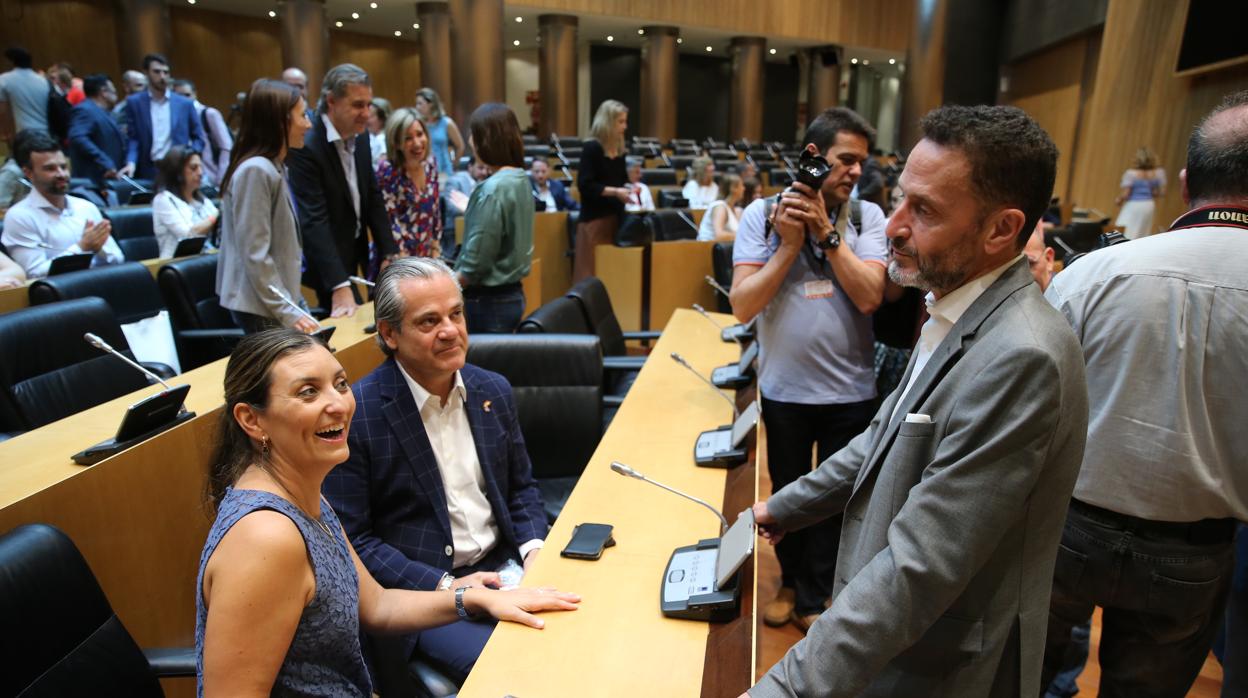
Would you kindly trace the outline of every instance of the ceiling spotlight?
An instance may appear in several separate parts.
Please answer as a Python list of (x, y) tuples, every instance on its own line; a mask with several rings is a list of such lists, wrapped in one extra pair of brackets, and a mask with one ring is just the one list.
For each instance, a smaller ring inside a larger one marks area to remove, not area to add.
[(638, 35), (644, 35), (645, 31), (644, 28), (639, 28), (637, 31)]
[(851, 64), (856, 64), (858, 63), (858, 59), (856, 58), (851, 58)]
[(706, 52), (711, 52), (713, 51), (713, 47), (709, 45), (705, 47)]
[(523, 17), (519, 16), (515, 17), (515, 22), (518, 23), (522, 23), (523, 21)]
[(360, 14), (357, 12), (352, 12), (351, 17), (353, 20), (357, 20), (360, 18)]
[(678, 37), (676, 41), (679, 44), (683, 44), (683, 38), (679, 37)]
[(771, 48), (769, 51), (770, 55), (776, 55), (777, 51), (775, 48)]
[(420, 27), (419, 23), (415, 23), (411, 26), (413, 26), (413, 29), (418, 30), (420, 29)]
[(891, 65), (895, 65), (896, 63), (896, 59), (894, 58), (890, 58), (889, 60), (889, 64)]
[(607, 34), (606, 39), (609, 42), (613, 42), (614, 40), (614, 36), (612, 35), (608, 35)]
[(269, 18), (275, 18), (278, 16), (277, 15), (276, 11), (272, 10), (271, 9), (268, 13)]
[(338, 20), (336, 21), (335, 22), (335, 26), (339, 28), (343, 28), (344, 24), (342, 20)]
[(402, 31), (400, 30), (395, 30), (394, 32), (394, 36), (397, 37), (401, 37), (402, 35)]
[(865, 66), (869, 65), (869, 60), (864, 59), (862, 63)]
[(194, 5), (196, 1), (197, 0), (188, 0), (188, 4)]
[(370, 4), (370, 8), (372, 9), (376, 9), (378, 8), (378, 4), (375, 2), (371, 2)]
[(519, 47), (521, 42), (517, 39), (518, 40), (513, 40), (513, 46), (518, 47)]

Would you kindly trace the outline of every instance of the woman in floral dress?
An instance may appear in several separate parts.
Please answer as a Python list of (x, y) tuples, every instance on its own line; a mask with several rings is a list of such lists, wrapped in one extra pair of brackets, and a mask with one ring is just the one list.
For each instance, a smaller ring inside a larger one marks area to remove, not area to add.
[[(441, 254), (442, 220), (439, 208), (439, 188), (436, 163), (431, 156), (429, 136), (424, 123), (413, 108), (400, 108), (392, 114), (385, 124), (386, 156), (377, 164), (376, 177), (381, 190), (393, 234), (401, 255), (440, 258)], [(377, 264), (375, 259), (373, 269), (375, 274)]]

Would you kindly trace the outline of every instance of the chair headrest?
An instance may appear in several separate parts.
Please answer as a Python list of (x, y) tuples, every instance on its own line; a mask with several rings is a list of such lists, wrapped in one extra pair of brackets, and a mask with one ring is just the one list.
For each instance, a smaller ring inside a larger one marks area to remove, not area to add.
[(127, 324), (156, 315), (164, 308), (156, 282), (147, 268), (136, 261), (122, 264), (102, 266), (75, 272), (51, 276), (35, 281), (30, 288), (30, 303), (34, 305), (93, 296), (104, 299), (112, 309), (119, 324)]
[(602, 355), (598, 336), (586, 334), (482, 334), (471, 337), (467, 358), (469, 362), (502, 374), (515, 387), (602, 386)]
[(552, 300), (537, 309), (525, 319), (521, 323), (517, 331), (521, 333), (545, 333), (588, 334), (592, 332), (576, 302), (565, 297), (561, 297)]

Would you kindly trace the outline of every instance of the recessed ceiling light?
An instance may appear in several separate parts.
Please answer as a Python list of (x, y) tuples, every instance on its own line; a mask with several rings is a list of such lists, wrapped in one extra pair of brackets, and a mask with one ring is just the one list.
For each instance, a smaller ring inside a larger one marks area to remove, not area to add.
[(523, 21), (523, 17), (519, 16), (515, 17), (515, 22), (518, 23), (522, 23)]
[(614, 36), (612, 35), (608, 35), (607, 34), (606, 39), (609, 42), (613, 42), (614, 40)]
[(869, 65), (869, 60), (864, 59), (863, 61), (863, 65), (865, 66)]
[(335, 23), (336, 27), (341, 28), (345, 25), (344, 24), (342, 20), (336, 20)]
[(516, 39), (518, 40), (513, 40), (513, 46), (517, 46), (516, 47), (520, 46), (520, 40)]
[(358, 12), (354, 12), (351, 14), (351, 18), (355, 20), (358, 20), (360, 16)]
[(415, 23), (411, 26), (413, 26), (413, 29), (419, 30), (420, 29), (420, 25), (419, 23)]
[(399, 37), (403, 36), (402, 35), (402, 31), (400, 30), (395, 30), (394, 32), (394, 36)]
[(683, 44), (683, 38), (679, 37), (676, 40), (678, 44)]
[(638, 35), (644, 35), (645, 31), (644, 28), (639, 28), (637, 31)]
[(378, 4), (375, 2), (371, 2), (370, 4), (370, 8), (372, 9), (376, 9), (378, 8)]
[(775, 48), (771, 48), (768, 52), (772, 55), (776, 55), (777, 51)]
[(188, 0), (188, 4), (194, 5), (196, 1), (197, 0)]
[(277, 15), (276, 11), (272, 10), (271, 9), (268, 13), (269, 18), (275, 18), (278, 16)]
[(895, 65), (896, 63), (896, 59), (894, 58), (890, 58), (889, 60), (889, 64), (891, 65)]
[(706, 52), (712, 52), (713, 50), (712, 46), (709, 45), (705, 47)]
[(856, 64), (858, 63), (858, 59), (856, 58), (851, 58), (851, 64)]

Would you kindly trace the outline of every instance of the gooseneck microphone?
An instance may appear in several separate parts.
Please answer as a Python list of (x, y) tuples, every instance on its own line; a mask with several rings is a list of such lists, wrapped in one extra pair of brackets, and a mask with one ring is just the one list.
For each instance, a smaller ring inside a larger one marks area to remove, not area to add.
[(148, 194), (152, 193), (150, 189), (146, 187), (130, 177), (126, 175), (118, 173), (118, 177), (126, 183), (136, 189), (139, 193)]
[(313, 322), (319, 327), (321, 327), (321, 323), (307, 311), (293, 301), (281, 290), (271, 283), (268, 288), (272, 293), (282, 301)]
[(151, 379), (159, 383), (167, 390), (172, 390), (171, 386), (168, 384), (157, 375), (113, 348), (109, 344), (93, 333), (88, 332), (83, 335), (84, 340), (89, 344), (95, 348), (112, 355), (122, 360)]
[(710, 275), (707, 275), (703, 277), (709, 285), (719, 293), (723, 295), (726, 299), (730, 299), (730, 293)]
[(732, 408), (734, 419), (740, 416), (735, 401), (725, 392), (719, 388), (710, 380), (704, 376), (690, 365), (680, 354), (673, 352), (669, 355), (674, 361), (688, 370), (713, 389), (713, 390), (730, 404)]
[(373, 282), (358, 276), (352, 275), (347, 278), (352, 282), (358, 284), (363, 285), (369, 288), (375, 288), (375, 283)]
[(721, 537), (729, 528), (727, 520), (720, 511), (704, 500), (697, 498), (651, 479), (619, 461), (611, 461), (610, 468), (615, 472), (621, 475), (641, 480), (702, 505), (715, 514), (721, 522)]
[(700, 304), (696, 303), (692, 304), (692, 308), (711, 323), (721, 330), (727, 329), (725, 327), (714, 320)]

